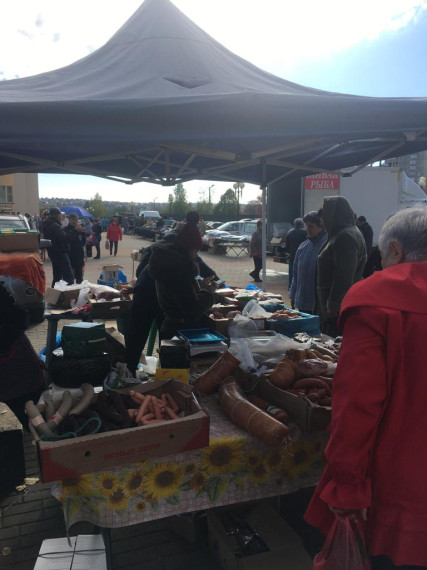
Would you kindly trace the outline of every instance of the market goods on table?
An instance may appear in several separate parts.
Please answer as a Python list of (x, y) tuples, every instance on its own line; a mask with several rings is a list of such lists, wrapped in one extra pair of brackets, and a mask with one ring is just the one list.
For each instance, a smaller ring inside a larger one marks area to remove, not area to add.
[(196, 393), (205, 394), (210, 394), (214, 393), (225, 379), (236, 370), (240, 363), (240, 361), (228, 351), (225, 351), (209, 369), (196, 379), (194, 386)]
[[(209, 446), (209, 417), (200, 407), (189, 386), (172, 379), (136, 385), (131, 393), (127, 389), (104, 391), (94, 394), (92, 385), (83, 386), (82, 395), (77, 402), (73, 399), (73, 406), (66, 416), (69, 405), (69, 396), (65, 394), (59, 403), (42, 403), (37, 406), (32, 402), (26, 404), (30, 419), (30, 430), (36, 442), (41, 477), (44, 482), (65, 479), (115, 466), (193, 449)], [(136, 392), (151, 401), (155, 422), (142, 415), (137, 424), (136, 418), (142, 404), (134, 401)], [(73, 437), (77, 434), (93, 431), (94, 426), (99, 428), (98, 433)], [(160, 404), (168, 393), (174, 399), (166, 398), (168, 406)], [(58, 433), (66, 427), (68, 431), (64, 434)], [(64, 413), (62, 420), (57, 416)]]
[(236, 378), (229, 376), (224, 381), (219, 388), (221, 407), (224, 411), (234, 422), (243, 427), (267, 446), (272, 447), (276, 447), (285, 444), (290, 432), (288, 427), (253, 404), (246, 398)]

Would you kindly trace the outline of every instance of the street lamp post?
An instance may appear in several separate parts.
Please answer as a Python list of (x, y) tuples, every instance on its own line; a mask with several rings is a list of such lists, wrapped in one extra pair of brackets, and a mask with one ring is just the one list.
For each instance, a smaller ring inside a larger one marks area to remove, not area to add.
[(234, 182), (233, 186), (237, 200), (237, 214), (240, 215), (240, 198), (242, 195), (243, 188), (245, 187), (245, 184), (241, 182)]

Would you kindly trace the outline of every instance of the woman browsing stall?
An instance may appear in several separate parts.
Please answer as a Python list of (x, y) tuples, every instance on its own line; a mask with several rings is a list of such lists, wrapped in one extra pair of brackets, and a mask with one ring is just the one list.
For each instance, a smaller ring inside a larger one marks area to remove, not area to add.
[(427, 322), (427, 207), (421, 206), (400, 211), (386, 221), (380, 235), (379, 242), (384, 269), (353, 285), (343, 300), (339, 322), (343, 332), (343, 342), (335, 375), (332, 402), (331, 436), (325, 452), (327, 465), (305, 516), (306, 520), (326, 534), (336, 515), (360, 518), (358, 523), (366, 525), (366, 540), (369, 552), (373, 555), (373, 569), (412, 568), (427, 568), (427, 488), (425, 482), (427, 467), (427, 416), (426, 412), (427, 386), (426, 382), (427, 356), (424, 343)]

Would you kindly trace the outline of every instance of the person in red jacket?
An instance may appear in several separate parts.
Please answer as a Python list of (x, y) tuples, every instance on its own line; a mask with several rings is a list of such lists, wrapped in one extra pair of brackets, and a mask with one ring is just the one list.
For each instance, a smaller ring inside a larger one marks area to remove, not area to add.
[(427, 412), (427, 352), (425, 345), (427, 326), (427, 207), (421, 206), (400, 211), (387, 220), (380, 234), (379, 243), (384, 269), (353, 285), (343, 300), (339, 323), (344, 336), (334, 379), (332, 402), (332, 421), (329, 428), (330, 439), (325, 451), (327, 465), (305, 515), (305, 520), (326, 534), (336, 514), (356, 518), (365, 531), (366, 544), (372, 557), (372, 569), (413, 568), (427, 568)]
[(113, 252), (113, 245), (114, 247), (114, 256), (116, 256), (118, 249), (118, 241), (122, 241), (122, 228), (121, 228), (117, 218), (113, 218), (107, 230), (107, 239), (109, 240), (110, 256)]

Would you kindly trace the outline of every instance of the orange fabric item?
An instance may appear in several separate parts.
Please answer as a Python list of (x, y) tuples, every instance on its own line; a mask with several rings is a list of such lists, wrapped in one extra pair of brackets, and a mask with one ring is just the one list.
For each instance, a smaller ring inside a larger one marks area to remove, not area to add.
[(36, 253), (2, 253), (0, 256), (0, 275), (4, 275), (30, 283), (34, 288), (38, 290), (41, 294), (45, 294), (46, 284), (46, 278), (43, 264), (38, 254)]

